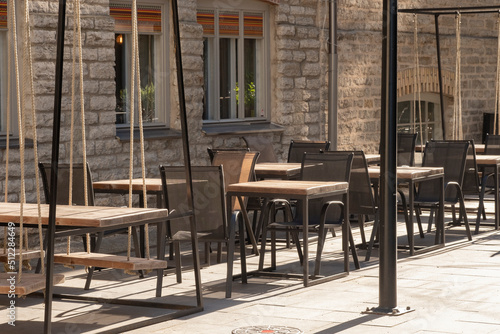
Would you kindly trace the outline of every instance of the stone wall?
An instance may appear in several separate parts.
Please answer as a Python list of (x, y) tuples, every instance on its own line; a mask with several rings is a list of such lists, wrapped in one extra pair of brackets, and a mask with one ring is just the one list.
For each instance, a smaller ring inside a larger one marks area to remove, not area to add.
[[(290, 139), (323, 140), (327, 139), (328, 2), (315, 0), (281, 0), (279, 6), (270, 5), (271, 31), (271, 121), (283, 127), (283, 131), (253, 134), (271, 139), (279, 159), (285, 160)], [(339, 56), (338, 97), (338, 149), (361, 149), (371, 153), (378, 151), (380, 132), (380, 102), (382, 2), (365, 0), (338, 0), (338, 52)], [(88, 159), (95, 180), (124, 178), (128, 176), (129, 142), (117, 140), (115, 129), (114, 38), (114, 21), (109, 17), (109, 0), (82, 0), (82, 19), (85, 102)], [(462, 17), (462, 81), (464, 130), (466, 136), (480, 141), (483, 111), (493, 112), (496, 63), (496, 14)], [(192, 164), (208, 164), (207, 147), (240, 147), (244, 145), (239, 135), (207, 135), (202, 130), (203, 68), (202, 27), (196, 23), (197, 0), (179, 0), (184, 73)], [(52, 0), (31, 1), (31, 17), (40, 161), (50, 161), (56, 47), (55, 42), (57, 22), (58, 1)], [(158, 164), (182, 164), (182, 144), (180, 139), (152, 139), (145, 142), (147, 175), (158, 178)], [(61, 145), (61, 162), (69, 159), (72, 38), (72, 9), (70, 4), (66, 38)], [(420, 65), (424, 67), (437, 67), (433, 17), (418, 16)], [(413, 67), (413, 15), (399, 14), (398, 69), (402, 70)], [(444, 69), (455, 72), (455, 36), (454, 17), (440, 17), (441, 47)], [(170, 78), (171, 84), (170, 123), (172, 128), (180, 130), (179, 113), (173, 42), (171, 37)], [(19, 149), (11, 149), (10, 154), (10, 166), (9, 201), (19, 201)], [(35, 201), (33, 154), (28, 151), (26, 164), (28, 201)], [(405, 1), (399, 1), (399, 7), (435, 6), (433, 1)], [(124, 204), (126, 199), (99, 195), (98, 204)], [(440, 1), (440, 6), (468, 5), (468, 1)], [(77, 122), (75, 151), (81, 153), (79, 120)], [(446, 121), (449, 122), (452, 111), (452, 97), (447, 97)], [(136, 177), (140, 175), (140, 163), (137, 153), (134, 161)], [(5, 164), (5, 150), (0, 150), (0, 159)], [(5, 187), (4, 182), (0, 182), (1, 200)], [(490, 0), (484, 1), (480, 5), (497, 4)], [(139, 144), (135, 143), (134, 151), (139, 153)]]

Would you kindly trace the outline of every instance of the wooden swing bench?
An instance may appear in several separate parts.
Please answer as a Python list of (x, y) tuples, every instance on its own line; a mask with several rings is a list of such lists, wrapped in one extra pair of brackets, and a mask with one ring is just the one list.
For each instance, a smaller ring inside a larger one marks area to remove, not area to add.
[(133, 257), (127, 258), (127, 256), (123, 256), (110, 254), (97, 253), (75, 252), (77, 253), (65, 254), (54, 254), (54, 262), (65, 265), (81, 265), (91, 267), (96, 267), (118, 269), (129, 271), (148, 270), (163, 269), (167, 268), (167, 261), (163, 260), (150, 259)]
[[(11, 294), (13, 293), (19, 296), (24, 296), (37, 291), (45, 289), (46, 285), (46, 279), (45, 275), (40, 274), (28, 273), (23, 273), (21, 277), (21, 282), (18, 282), (18, 274), (15, 274), (16, 279), (15, 284), (11, 285), (8, 279), (15, 275), (8, 273), (0, 273), (0, 294)], [(57, 284), (64, 283), (65, 278), (63, 274), (53, 274), (53, 284)], [(14, 288), (14, 292), (13, 292), (12, 288)]]
[[(40, 258), (40, 250), (23, 250), (23, 260), (27, 260), (36, 259)], [(0, 250), (0, 262), (2, 263), (6, 263), (9, 259), (9, 254), (8, 250), (7, 253), (2, 247)], [(19, 249), (15, 249), (15, 257), (14, 257), (16, 261), (19, 261), (20, 255)]]

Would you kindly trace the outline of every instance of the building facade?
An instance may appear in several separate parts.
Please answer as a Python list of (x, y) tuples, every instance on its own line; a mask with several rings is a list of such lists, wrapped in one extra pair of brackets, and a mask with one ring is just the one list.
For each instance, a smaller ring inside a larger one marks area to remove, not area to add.
[[(184, 77), (191, 155), (193, 165), (205, 165), (209, 163), (206, 147), (243, 147), (242, 136), (259, 136), (271, 140), (278, 158), (285, 160), (290, 139), (327, 140), (328, 100), (329, 1), (312, 0), (184, 0), (179, 2)], [(86, 145), (87, 158), (95, 181), (128, 177), (130, 144), (129, 123), (138, 121), (138, 115), (131, 116), (130, 87), (133, 77), (131, 0), (81, 0), (81, 24)], [(364, 150), (370, 153), (377, 152), (380, 139), (382, 1), (337, 0), (338, 41), (338, 69), (337, 148), (341, 150)], [(398, 106), (399, 130), (410, 132), (424, 128), (424, 140), (442, 137), (443, 122), (448, 139), (453, 125), (457, 44), (455, 15), (440, 17), (440, 36), (445, 94), (443, 116), (440, 111), (434, 17), (409, 14), (398, 14)], [(144, 123), (146, 176), (159, 177), (158, 164), (181, 164), (183, 160), (176, 75), (171, 6), (169, 0), (138, 0), (139, 54), (142, 114)], [(483, 131), (483, 113), (494, 113), (497, 63), (498, 14), (461, 16), (461, 108), (464, 137), (481, 142)], [(38, 127), (37, 139), (40, 161), (50, 161), (54, 91), (58, 0), (33, 0), (29, 2), (34, 93)], [(0, 0), (0, 158), (5, 165), (7, 129), (10, 134), (8, 201), (19, 201), (20, 153), (15, 138), (19, 135), (14, 58), (8, 51), (9, 38), (7, 0)], [(70, 127), (72, 96), (76, 95), (75, 110), (79, 113), (79, 68), (75, 75), (76, 94), (72, 93), (72, 58), (80, 51), (74, 44), (72, 1), (68, 1), (68, 13), (65, 52), (60, 161), (68, 161), (70, 154)], [(16, 1), (20, 79), (25, 78), (29, 62), (22, 55), (26, 40), (22, 1)], [(36, 200), (32, 145), (29, 140), (26, 150), (26, 188), (28, 202)], [(81, 161), (81, 123), (75, 115), (74, 147), (75, 161)], [(30, 81), (20, 80), (21, 109), (31, 112), (29, 101)], [(404, 1), (397, 2), (400, 8), (437, 7), (435, 1)], [(452, 1), (444, 0), (438, 7), (468, 5), (468, 0)], [(134, 154), (135, 175), (140, 176), (140, 157)], [(97, 199), (99, 204), (109, 204), (120, 199), (102, 197)], [(27, 139), (34, 140), (28, 120), (25, 131)], [(0, 197), (4, 198), (5, 182), (0, 182)], [(1, 168), (0, 179), (5, 180), (5, 167)], [(494, 1), (487, 0), (480, 5), (496, 5)], [(414, 86), (421, 86), (419, 98), (415, 92)], [(133, 149), (139, 153), (139, 141)]]

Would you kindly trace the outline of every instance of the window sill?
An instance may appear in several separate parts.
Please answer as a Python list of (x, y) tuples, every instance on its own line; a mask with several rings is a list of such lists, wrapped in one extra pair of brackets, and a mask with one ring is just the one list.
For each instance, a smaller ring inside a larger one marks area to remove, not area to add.
[[(19, 138), (17, 137), (12, 137), (12, 135), (9, 141), (9, 148), (13, 149), (17, 149), (20, 147), (19, 144)], [(7, 147), (7, 140), (6, 136), (2, 135), (1, 137), (0, 135), (0, 149), (6, 149)], [(25, 139), (25, 147), (31, 148), (35, 145), (33, 145), (33, 140), (31, 139)]]
[(259, 133), (284, 132), (284, 127), (271, 123), (232, 123), (230, 124), (207, 124), (203, 125), (202, 130), (207, 136), (226, 135), (236, 134), (239, 135), (244, 134)]
[[(164, 139), (176, 139), (181, 138), (181, 131), (171, 129), (164, 126), (155, 126), (153, 127), (144, 127), (143, 133), (145, 140)], [(116, 135), (119, 140), (125, 142), (130, 141), (130, 128), (126, 126), (124, 127), (116, 127)], [(134, 128), (134, 141), (139, 141), (140, 139), (139, 128)]]

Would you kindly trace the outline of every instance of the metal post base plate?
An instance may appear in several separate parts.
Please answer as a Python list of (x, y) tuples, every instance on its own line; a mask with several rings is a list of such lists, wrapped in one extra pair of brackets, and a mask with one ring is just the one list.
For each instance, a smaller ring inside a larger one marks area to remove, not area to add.
[(390, 308), (378, 307), (368, 308), (364, 311), (361, 313), (366, 314), (387, 315), (388, 316), (397, 316), (405, 314), (416, 310), (408, 306), (404, 308), (398, 307), (394, 308)]

